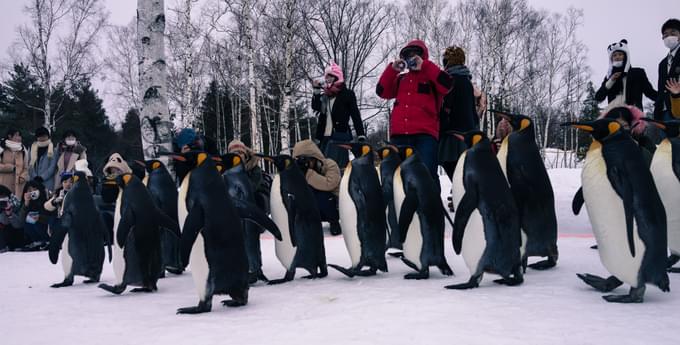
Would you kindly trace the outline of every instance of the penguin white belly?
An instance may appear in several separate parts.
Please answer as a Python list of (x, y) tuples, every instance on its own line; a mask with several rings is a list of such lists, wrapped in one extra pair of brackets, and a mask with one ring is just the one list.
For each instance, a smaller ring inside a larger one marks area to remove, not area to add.
[[(418, 214), (416, 212), (408, 228), (406, 237), (403, 246), (403, 253), (405, 258), (414, 264), (419, 270), (423, 269), (420, 256), (422, 251), (423, 241)], [(402, 205), (405, 198), (405, 193), (401, 176), (401, 169), (399, 166), (395, 172), (393, 179), (393, 188), (395, 207), (397, 218), (399, 217)]]
[[(500, 164), (504, 176), (509, 183), (507, 176), (507, 160), (509, 149), (509, 145), (508, 140), (509, 136), (506, 136), (503, 140), (501, 146), (498, 151), (497, 158)], [(520, 256), (524, 257), (526, 251), (527, 237), (528, 237), (523, 229), (519, 229), (521, 230), (521, 237)]]
[(205, 242), (202, 233), (202, 229), (201, 229), (192, 247), (189, 264), (191, 269), (192, 277), (198, 294), (201, 301), (205, 300), (207, 290), (206, 290), (208, 282), (210, 270), (205, 251)]
[(116, 201), (116, 205), (114, 215), (113, 240), (114, 243), (113, 248), (113, 258), (112, 262), (115, 278), (115, 285), (119, 285), (123, 282), (126, 265), (124, 257), (124, 250), (120, 246), (117, 240), (117, 232), (121, 217), (122, 191), (121, 189), (118, 197)]
[(636, 223), (634, 221), (634, 233), (635, 257), (631, 255), (627, 239), (625, 213), (622, 200), (616, 193), (607, 177), (607, 168), (601, 152), (601, 148), (593, 148), (588, 152), (582, 173), (583, 192), (586, 206), (597, 242), (601, 261), (608, 271), (622, 281), (634, 287), (638, 287), (638, 274), (646, 247), (639, 237)]
[(61, 258), (62, 267), (66, 277), (70, 276), (72, 272), (73, 268), (73, 260), (69, 252), (69, 236), (66, 234), (62, 245)]
[(280, 176), (277, 174), (274, 178), (272, 183), (270, 195), (270, 203), (271, 215), (273, 220), (281, 232), (282, 240), (280, 241), (275, 239), (275, 254), (285, 269), (289, 270), (293, 269), (292, 264), (297, 251), (297, 247), (293, 247), (291, 237), (288, 220), (288, 214), (281, 193), (281, 186)]
[(186, 198), (188, 191), (189, 183), (191, 172), (189, 172), (182, 181), (178, 195), (178, 219), (180, 230), (180, 232), (183, 232), (183, 227), (187, 217), (188, 217), (188, 212), (186, 202)]
[[(461, 254), (469, 270), (472, 275), (478, 273), (479, 265), (486, 247), (486, 242), (483, 223), (479, 210), (475, 209), (472, 213), (466, 226), (462, 241)], [(459, 205), (460, 201), (465, 193), (465, 189), (463, 180), (465, 165), (465, 159), (467, 152), (464, 152), (459, 159), (457, 166), (452, 179), (452, 199), (455, 205)]]
[(680, 211), (680, 182), (673, 171), (672, 164), (672, 149), (671, 144), (668, 140), (664, 140), (658, 147), (652, 160), (651, 171), (660, 197), (664, 205), (666, 211), (667, 223), (668, 244), (671, 254), (680, 255)]
[(350, 162), (345, 169), (345, 171), (341, 181), (339, 192), (339, 210), (340, 222), (342, 229), (343, 238), (350, 256), (351, 262), (351, 267), (355, 268), (358, 265), (361, 258), (361, 244), (358, 233), (357, 214), (357, 209), (349, 193), (349, 184), (352, 167)]

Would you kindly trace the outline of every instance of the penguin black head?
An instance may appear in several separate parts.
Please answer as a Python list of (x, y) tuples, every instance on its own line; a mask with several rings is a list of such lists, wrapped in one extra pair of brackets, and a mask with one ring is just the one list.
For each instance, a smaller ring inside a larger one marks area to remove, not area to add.
[(141, 161), (134, 161), (138, 164), (144, 167), (147, 172), (150, 173), (162, 167), (163, 163), (159, 160), (154, 160), (156, 159), (152, 160), (149, 160), (145, 162)]
[(203, 165), (209, 159), (209, 155), (205, 152), (201, 151), (190, 151), (177, 155), (173, 155), (174, 160), (180, 161), (185, 163), (189, 170), (192, 170)]
[(271, 156), (260, 154), (256, 155), (266, 160), (272, 162), (276, 167), (278, 171), (283, 171), (292, 167), (296, 167), (295, 161), (290, 155), (284, 154), (279, 155), (275, 156)]
[(517, 114), (513, 114), (505, 112), (490, 110), (490, 111), (495, 113), (499, 116), (507, 120), (510, 124), (514, 132), (515, 131), (520, 131), (529, 128), (534, 124), (531, 118), (525, 115)]
[(399, 151), (400, 157), (402, 161), (407, 159), (408, 158), (414, 156), (416, 153), (416, 149), (412, 146), (406, 145), (404, 146), (399, 146)]
[(399, 149), (394, 145), (390, 144), (386, 144), (386, 145), (378, 149), (378, 154), (381, 160), (383, 160), (394, 155), (394, 156), (398, 156), (399, 154)]
[(349, 143), (336, 143), (335, 145), (342, 148), (350, 150), (356, 158), (362, 157), (370, 154), (373, 152), (373, 148), (368, 143), (362, 142), (353, 142)]
[(221, 163), (225, 170), (229, 170), (230, 169), (244, 164), (243, 160), (239, 154), (233, 153), (228, 153), (221, 156)]
[(616, 134), (620, 133), (624, 133), (622, 125), (618, 121), (611, 119), (606, 118), (602, 118), (594, 121), (582, 122), (577, 122), (565, 123), (561, 126), (570, 126), (577, 129), (590, 133), (593, 138), (598, 141), (604, 140)]
[(87, 183), (87, 175), (84, 173), (86, 172), (78, 171), (74, 171), (72, 179), (74, 184), (78, 183), (79, 182), (83, 182)]
[(485, 133), (481, 131), (477, 130), (473, 130), (465, 133), (462, 133), (454, 131), (447, 133), (454, 136), (466, 144), (467, 148), (472, 148), (476, 145), (484, 141), (484, 140), (489, 141)]
[(664, 131), (667, 137), (672, 138), (680, 136), (680, 121), (676, 120), (663, 121), (655, 120), (647, 118), (641, 119), (652, 124), (658, 128)]

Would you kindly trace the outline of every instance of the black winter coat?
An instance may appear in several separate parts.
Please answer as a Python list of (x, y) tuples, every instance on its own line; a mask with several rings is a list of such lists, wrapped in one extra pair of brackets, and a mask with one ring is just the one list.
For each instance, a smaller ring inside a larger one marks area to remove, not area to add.
[[(351, 118), (357, 136), (364, 136), (365, 134), (360, 112), (358, 108), (356, 97), (353, 91), (343, 86), (336, 96), (331, 113), (331, 119), (333, 122), (333, 128), (332, 133), (337, 132), (350, 133), (349, 120)], [(319, 140), (323, 140), (324, 132), (326, 127), (327, 111), (327, 105), (330, 101), (327, 95), (315, 94), (312, 99), (312, 109), (320, 113), (317, 125), (315, 138)]]
[[(632, 105), (637, 107), (643, 110), (642, 99), (643, 94), (651, 100), (656, 100), (658, 96), (657, 92), (650, 83), (644, 69), (631, 67), (626, 76), (625, 104)], [(596, 93), (595, 98), (598, 102), (602, 102), (606, 97), (609, 103), (616, 98), (617, 94), (611, 90), (606, 88), (606, 83), (608, 79), (605, 77), (600, 87)]]
[(440, 139), (447, 131), (454, 130), (464, 132), (479, 128), (479, 119), (476, 110), (474, 91), (472, 84), (468, 76), (460, 75), (452, 75), (453, 83), (453, 87), (449, 93), (444, 97), (442, 106), (440, 110)]

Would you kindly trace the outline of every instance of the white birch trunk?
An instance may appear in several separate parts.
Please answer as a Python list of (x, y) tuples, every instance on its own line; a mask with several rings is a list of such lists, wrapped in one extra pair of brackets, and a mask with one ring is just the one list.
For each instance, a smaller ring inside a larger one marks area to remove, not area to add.
[(137, 21), (137, 44), (138, 50), (140, 87), (142, 95), (140, 115), (142, 144), (145, 159), (159, 159), (168, 165), (168, 157), (159, 155), (160, 152), (172, 152), (172, 129), (166, 95), (167, 91), (166, 84), (167, 77), (164, 44), (165, 17), (164, 10), (164, 0), (138, 0), (137, 5), (138, 16)]
[(282, 103), (280, 110), (280, 127), (281, 147), (282, 153), (290, 153), (291, 142), (289, 136), (289, 114), (291, 100), (292, 66), (292, 56), (293, 27), (295, 0), (287, 0), (285, 3), (285, 12), (286, 23), (285, 28), (284, 57), (285, 61), (283, 86)]

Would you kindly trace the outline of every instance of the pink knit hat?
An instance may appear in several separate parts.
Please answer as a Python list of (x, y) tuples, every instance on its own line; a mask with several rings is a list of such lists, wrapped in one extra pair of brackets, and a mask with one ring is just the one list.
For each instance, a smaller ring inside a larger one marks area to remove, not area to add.
[[(630, 120), (631, 132), (636, 135), (642, 134), (645, 130), (647, 126), (647, 122), (641, 120), (645, 117), (645, 115), (642, 110), (641, 110), (635, 106), (627, 105), (619, 107), (615, 107), (607, 111), (602, 113), (598, 118), (613, 117), (609, 115), (613, 110), (618, 112), (617, 108), (625, 108), (629, 110), (631, 116)], [(615, 112), (611, 114), (616, 114)], [(613, 116), (618, 116), (617, 114)]]
[(336, 64), (335, 62), (331, 62), (330, 66), (326, 67), (324, 75), (331, 75), (336, 77), (337, 79), (336, 83), (343, 83), (344, 81), (344, 76), (341, 67)]

